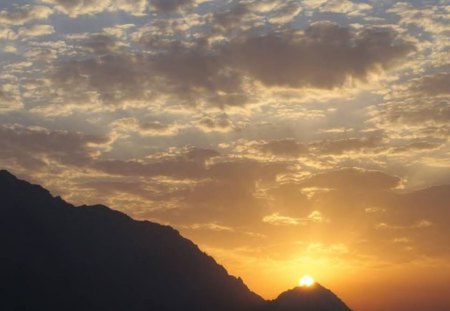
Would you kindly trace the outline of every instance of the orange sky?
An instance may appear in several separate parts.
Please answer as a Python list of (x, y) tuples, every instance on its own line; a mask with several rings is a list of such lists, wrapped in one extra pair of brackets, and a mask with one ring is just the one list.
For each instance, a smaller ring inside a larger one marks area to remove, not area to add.
[(357, 311), (450, 310), (450, 228), (450, 80), (448, 43), (450, 7), (445, 1), (257, 0), (132, 0), (72, 0), (24, 0), (0, 2), (0, 166), (20, 177), (41, 184), (73, 204), (104, 204), (138, 218), (169, 224), (211, 254), (232, 273), (242, 277), (251, 289), (269, 299), (296, 285), (302, 275), (309, 274), (335, 292)]

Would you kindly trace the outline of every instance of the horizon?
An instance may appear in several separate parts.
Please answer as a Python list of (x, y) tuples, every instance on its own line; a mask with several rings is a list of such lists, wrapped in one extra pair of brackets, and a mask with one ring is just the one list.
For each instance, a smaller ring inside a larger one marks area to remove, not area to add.
[(446, 1), (338, 0), (113, 0), (109, 1), (19, 0), (0, 4), (0, 166), (22, 179), (40, 185), (75, 206), (103, 204), (139, 220), (146, 220), (171, 226), (223, 265), (231, 274), (242, 278), (250, 289), (266, 299), (273, 299), (308, 276), (333, 291), (354, 310), (376, 311), (450, 310), (450, 226), (450, 62), (450, 6)]

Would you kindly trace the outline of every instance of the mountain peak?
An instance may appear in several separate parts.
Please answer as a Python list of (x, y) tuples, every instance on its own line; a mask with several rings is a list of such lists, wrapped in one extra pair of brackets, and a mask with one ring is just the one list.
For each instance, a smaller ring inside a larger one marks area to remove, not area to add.
[(49, 191), (39, 185), (32, 184), (26, 181), (20, 179), (8, 171), (3, 169), (4, 170), (0, 170), (0, 200), (2, 203), (0, 209), (13, 208), (22, 208), (33, 205), (38, 206), (42, 205), (53, 206), (63, 200), (54, 198)]
[(271, 310), (278, 311), (351, 311), (351, 309), (344, 304), (337, 296), (328, 289), (317, 283), (310, 286), (300, 287), (296, 287), (280, 294), (276, 299), (272, 301), (272, 306)]
[(0, 178), (4, 179), (5, 178), (13, 179), (17, 179), (16, 177), (7, 170), (3, 169), (0, 169)]

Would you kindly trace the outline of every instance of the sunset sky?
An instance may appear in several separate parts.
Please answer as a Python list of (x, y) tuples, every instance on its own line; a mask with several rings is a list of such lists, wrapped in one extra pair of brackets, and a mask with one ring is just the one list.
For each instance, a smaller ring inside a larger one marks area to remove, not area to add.
[(273, 298), (283, 291), (297, 285), (300, 277), (307, 274), (332, 290), (357, 311), (381, 311), (450, 310), (450, 6), (448, 1), (251, 0), (17, 0), (0, 2), (0, 167), (49, 189), (53, 193), (76, 205), (102, 203), (136, 218), (171, 225), (224, 265), (230, 273), (240, 276), (251, 289), (266, 298)]

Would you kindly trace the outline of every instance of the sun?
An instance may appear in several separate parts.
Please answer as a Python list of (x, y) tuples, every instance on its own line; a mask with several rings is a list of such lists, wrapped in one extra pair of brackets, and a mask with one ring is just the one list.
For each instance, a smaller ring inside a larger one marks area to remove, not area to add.
[(302, 276), (299, 282), (299, 285), (302, 287), (310, 287), (314, 285), (315, 283), (314, 279), (310, 276), (308, 275)]

